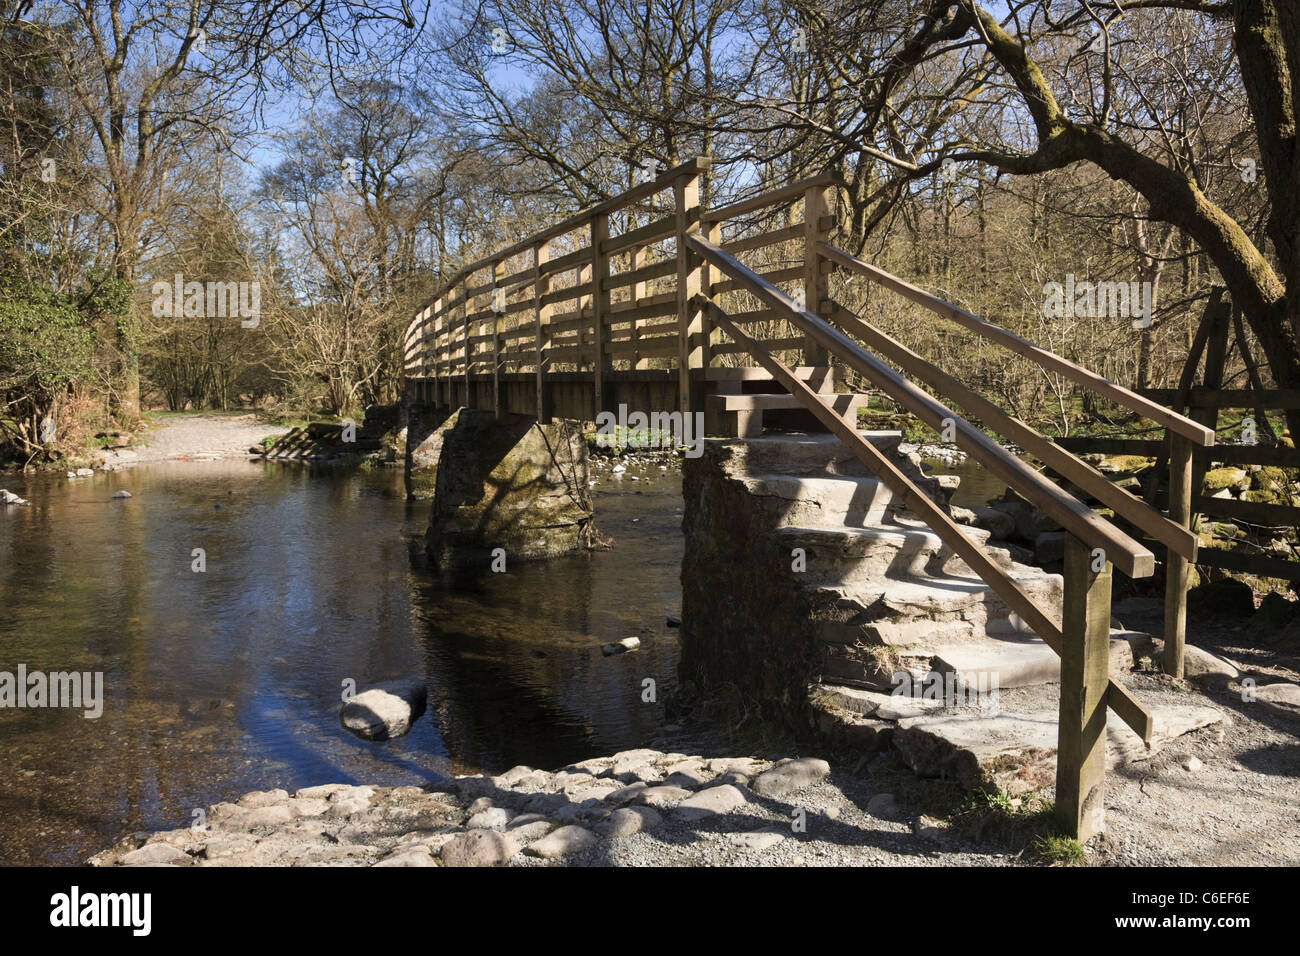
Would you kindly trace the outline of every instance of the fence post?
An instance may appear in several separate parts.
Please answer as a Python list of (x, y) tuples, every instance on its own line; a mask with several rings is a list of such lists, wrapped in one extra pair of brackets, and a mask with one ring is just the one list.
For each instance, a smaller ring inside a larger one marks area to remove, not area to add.
[(505, 292), (500, 283), (504, 275), (504, 262), (499, 259), (491, 263), (492, 277), (491, 306), (493, 317), (493, 348), (492, 381), (494, 417), (499, 420), (501, 416), (500, 374)]
[(539, 424), (548, 424), (551, 420), (545, 378), (545, 374), (550, 362), (548, 355), (551, 345), (549, 337), (551, 305), (543, 303), (543, 298), (550, 290), (550, 276), (542, 273), (542, 268), (550, 259), (550, 242), (545, 240), (536, 244), (533, 249), (534, 271), (534, 304), (536, 367), (536, 416)]
[(464, 406), (468, 408), (473, 407), (472, 398), (472, 388), (470, 379), (471, 371), (470, 316), (469, 280), (472, 274), (467, 274), (462, 281), (462, 303), (461, 301), (464, 351), (464, 379), (465, 393)]
[[(1166, 558), (1166, 580), (1163, 667), (1165, 673), (1179, 679), (1183, 678), (1186, 625), (1187, 595), (1191, 565), (1188, 559), (1169, 549)], [(1193, 445), (1186, 437), (1171, 433), (1168, 503), (1168, 519), (1177, 524), (1190, 529), (1193, 469)]]
[(693, 173), (678, 177), (674, 183), (674, 205), (676, 225), (677, 307), (679, 322), (679, 409), (684, 419), (694, 412), (703, 410), (699, 386), (692, 378), (692, 370), (704, 368), (703, 327), (702, 313), (693, 300), (700, 290), (701, 268), (698, 258), (686, 246), (686, 236), (699, 233), (699, 171), (708, 168), (708, 159), (703, 157), (696, 160)]
[(590, 226), (592, 301), (592, 316), (594, 336), (593, 383), (593, 420), (604, 408), (603, 382), (606, 360), (606, 325), (610, 309), (610, 293), (606, 285), (609, 275), (609, 257), (605, 249), (609, 235), (609, 214), (593, 215)]
[[(826, 301), (829, 297), (829, 273), (822, 268), (827, 265), (817, 251), (817, 243), (828, 240), (830, 230), (825, 227), (825, 219), (831, 215), (835, 202), (834, 187), (830, 185), (814, 185), (805, 191), (804, 217), (805, 233), (804, 266), (804, 286), (805, 310), (828, 319), (830, 313)], [(826, 350), (811, 337), (806, 337), (803, 349), (803, 364), (809, 366), (825, 366), (829, 360)]]
[[(634, 351), (633, 351), (631, 368), (639, 370), (648, 368), (648, 360), (641, 355), (638, 346), (640, 338), (640, 321), (634, 319), (631, 325), (630, 337)], [(632, 248), (630, 258), (630, 267), (632, 271), (642, 268), (647, 264), (646, 246), (639, 244)], [(647, 285), (644, 281), (638, 281), (631, 286), (631, 308), (635, 309), (640, 307), (646, 295)]]
[(1055, 812), (1068, 835), (1084, 842), (1104, 829), (1104, 790), (1112, 567), (1103, 553), (1096, 553), (1083, 542), (1067, 532), (1064, 559), (1064, 589)]

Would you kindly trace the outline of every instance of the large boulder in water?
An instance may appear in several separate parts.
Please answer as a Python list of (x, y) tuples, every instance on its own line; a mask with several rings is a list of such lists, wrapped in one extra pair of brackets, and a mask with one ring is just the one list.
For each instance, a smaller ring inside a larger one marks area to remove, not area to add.
[(379, 741), (400, 737), (408, 732), (412, 723), (424, 712), (427, 699), (427, 689), (423, 683), (415, 680), (400, 680), (378, 684), (344, 703), (340, 709), (340, 721), (343, 727), (362, 739)]

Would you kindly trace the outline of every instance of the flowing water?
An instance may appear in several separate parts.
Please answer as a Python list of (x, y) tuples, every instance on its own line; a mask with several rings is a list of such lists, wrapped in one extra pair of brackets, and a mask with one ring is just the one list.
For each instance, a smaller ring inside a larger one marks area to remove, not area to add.
[[(4, 476), (3, 485), (32, 502), (30, 507), (0, 508), (0, 670), (103, 672), (103, 716), (89, 720), (79, 709), (0, 709), (0, 863), (77, 863), (130, 831), (189, 827), (194, 810), (254, 789), (295, 788), (325, 782), (418, 783), (454, 773), (501, 770), (520, 762), (550, 769), (584, 757), (645, 745), (662, 722), (662, 705), (642, 702), (643, 679), (654, 678), (660, 702), (676, 676), (677, 640), (664, 618), (680, 613), (681, 498), (679, 477), (653, 468), (602, 481), (596, 490), (597, 526), (614, 541), (613, 550), (509, 567), (471, 581), (444, 581), (426, 567), (419, 552), (429, 505), (405, 502), (399, 470), (339, 472), (278, 464), (227, 461), (159, 463), (86, 479)], [(344, 680), (364, 686), (393, 677), (418, 677), (429, 686), (429, 709), (406, 737), (382, 743), (362, 742), (340, 728), (336, 715)], [(639, 652), (604, 658), (599, 645), (635, 634), (642, 640)], [(195, 549), (203, 549), (206, 571), (195, 571)]]

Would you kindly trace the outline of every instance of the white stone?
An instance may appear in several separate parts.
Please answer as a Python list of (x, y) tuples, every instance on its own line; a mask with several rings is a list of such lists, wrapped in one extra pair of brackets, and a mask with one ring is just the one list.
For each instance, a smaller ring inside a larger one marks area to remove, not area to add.
[(596, 835), (585, 828), (575, 825), (561, 827), (525, 848), (526, 855), (549, 859), (567, 855), (582, 851), (596, 845), (599, 841)]
[(377, 685), (359, 694), (340, 708), (340, 721), (344, 727), (357, 736), (369, 740), (384, 740), (402, 736), (409, 731), (411, 724), (424, 712), (428, 690), (421, 681), (394, 681)]

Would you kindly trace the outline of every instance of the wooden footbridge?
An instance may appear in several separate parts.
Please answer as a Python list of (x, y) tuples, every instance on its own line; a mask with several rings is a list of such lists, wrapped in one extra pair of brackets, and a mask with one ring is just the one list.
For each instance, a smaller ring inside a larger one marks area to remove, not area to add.
[[(406, 334), (405, 372), (409, 400), (534, 416), (587, 420), (622, 403), (634, 408), (702, 413), (711, 435), (755, 435), (767, 423), (806, 428), (812, 419), (831, 432), (925, 522), (1062, 659), (1056, 805), (1068, 831), (1085, 839), (1101, 826), (1107, 708), (1148, 742), (1153, 734), (1152, 715), (1108, 672), (1112, 567), (1135, 579), (1154, 574), (1157, 548), (1166, 564), (1165, 671), (1182, 677), (1188, 571), (1197, 556), (1197, 539), (1190, 529), (1193, 449), (1214, 444), (1214, 429), (1105, 379), (831, 245), (837, 185), (833, 174), (819, 175), (719, 209), (701, 208), (700, 181), (708, 162), (696, 159), (465, 267), (417, 312)], [(834, 270), (872, 282), (1165, 428), (1170, 501), (1164, 513), (1109, 481), (1103, 474), (832, 300), (828, 279)], [(952, 432), (959, 447), (1066, 531), (1063, 616), (1044, 608), (855, 427), (860, 396), (834, 393), (833, 367), (850, 369), (935, 430)], [(1117, 521), (1106, 518), (995, 442), (946, 403), (959, 407), (1113, 511)]]

